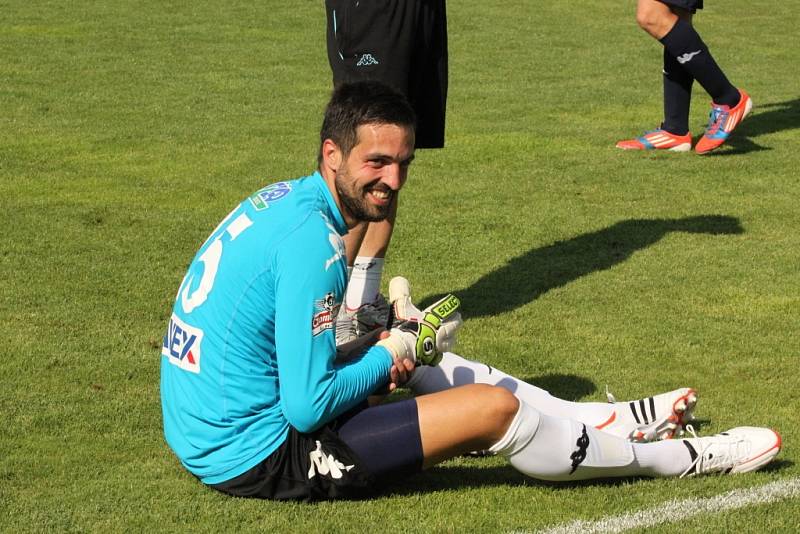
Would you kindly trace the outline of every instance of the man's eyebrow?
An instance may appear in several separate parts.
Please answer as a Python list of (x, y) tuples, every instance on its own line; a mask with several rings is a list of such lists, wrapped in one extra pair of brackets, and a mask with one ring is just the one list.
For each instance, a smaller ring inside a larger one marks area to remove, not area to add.
[[(378, 152), (374, 153), (365, 154), (364, 158), (367, 160), (382, 160), (393, 161), (396, 159), (390, 155), (383, 153)], [(415, 154), (412, 154), (407, 158), (398, 161), (402, 163), (411, 163), (415, 158)]]

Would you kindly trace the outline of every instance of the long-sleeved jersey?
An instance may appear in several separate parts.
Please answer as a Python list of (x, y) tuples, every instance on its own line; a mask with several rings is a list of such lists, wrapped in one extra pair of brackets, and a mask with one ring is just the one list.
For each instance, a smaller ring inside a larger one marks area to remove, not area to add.
[(286, 438), (290, 425), (302, 432), (313, 431), (359, 403), (388, 380), (391, 357), (384, 347), (372, 347), (360, 358), (343, 365), (335, 365), (334, 322), (346, 287), (346, 263), (342, 237), (348, 230), (323, 177), (317, 172), (310, 176), (265, 187), (242, 202), (221, 222), (196, 254), (179, 289), (161, 352), (161, 395), (165, 438), (185, 467), (207, 484), (221, 483), (247, 471), (270, 455)]

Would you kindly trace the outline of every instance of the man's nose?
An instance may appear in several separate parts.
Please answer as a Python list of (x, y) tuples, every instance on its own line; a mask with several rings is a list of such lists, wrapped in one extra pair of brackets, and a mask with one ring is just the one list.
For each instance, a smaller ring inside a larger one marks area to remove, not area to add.
[(399, 190), (404, 183), (405, 171), (404, 167), (397, 163), (393, 163), (386, 166), (383, 181), (385, 184), (393, 190)]

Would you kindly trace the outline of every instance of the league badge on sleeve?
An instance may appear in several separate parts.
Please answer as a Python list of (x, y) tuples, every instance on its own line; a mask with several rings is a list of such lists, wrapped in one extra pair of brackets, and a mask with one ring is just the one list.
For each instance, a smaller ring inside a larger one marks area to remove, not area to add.
[(284, 197), (291, 192), (291, 184), (287, 182), (279, 182), (265, 187), (250, 196), (249, 199), (254, 208), (258, 211), (264, 210), (268, 208), (270, 203), (277, 201)]
[(339, 309), (340, 305), (336, 303), (334, 294), (330, 292), (322, 299), (315, 301), (315, 313), (312, 318), (312, 335), (316, 336), (324, 331), (332, 328)]

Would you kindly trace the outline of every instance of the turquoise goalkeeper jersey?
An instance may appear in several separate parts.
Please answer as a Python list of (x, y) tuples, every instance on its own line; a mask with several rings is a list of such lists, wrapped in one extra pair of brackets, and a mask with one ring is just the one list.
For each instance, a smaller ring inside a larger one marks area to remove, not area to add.
[(198, 251), (179, 289), (161, 352), (161, 394), (165, 439), (186, 468), (207, 484), (221, 483), (247, 471), (270, 455), (286, 438), (290, 425), (302, 432), (311, 432), (353, 407), (388, 381), (391, 358), (385, 347), (372, 347), (360, 358), (341, 365), (335, 364), (334, 322), (346, 287), (346, 263), (342, 237), (348, 229), (320, 173), (299, 179), (268, 185), (239, 204), (218, 226)]

